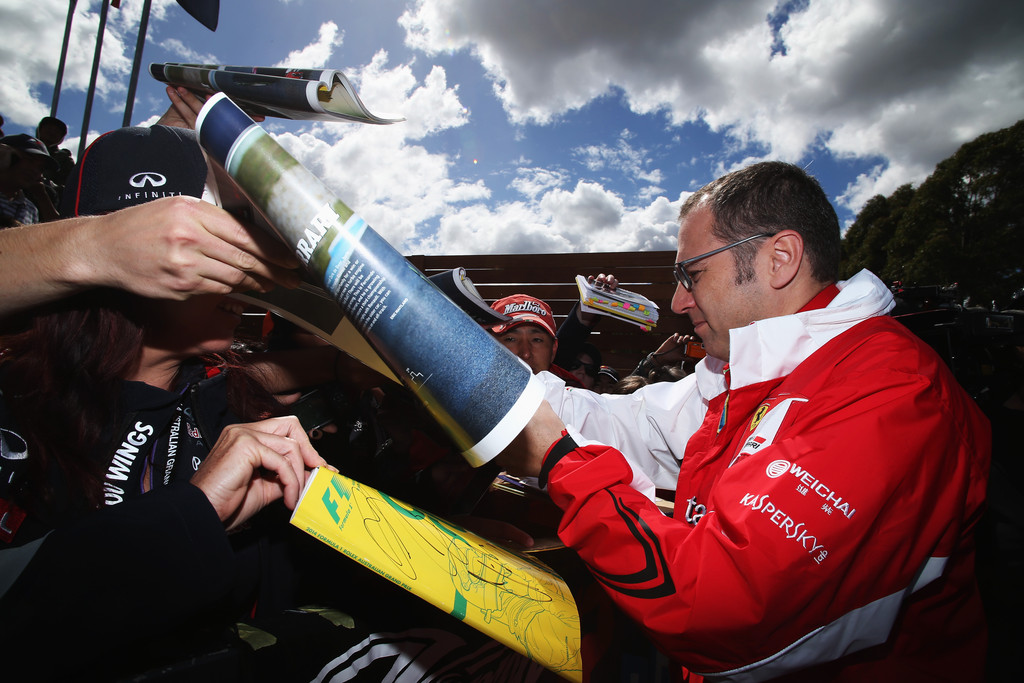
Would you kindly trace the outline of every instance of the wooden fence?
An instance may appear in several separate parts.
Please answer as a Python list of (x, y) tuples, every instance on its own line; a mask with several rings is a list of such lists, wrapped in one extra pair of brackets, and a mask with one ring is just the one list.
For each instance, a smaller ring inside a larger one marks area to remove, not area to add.
[[(676, 253), (671, 251), (651, 252), (606, 252), (602, 253), (409, 256), (408, 260), (428, 276), (462, 266), (481, 295), (489, 303), (510, 294), (523, 293), (542, 299), (552, 307), (556, 325), (560, 325), (580, 296), (575, 281), (576, 275), (614, 274), (622, 287), (641, 293), (659, 305), (660, 318), (657, 327), (649, 333), (638, 327), (609, 317), (601, 318), (589, 340), (601, 351), (603, 363), (614, 367), (623, 376), (631, 372), (646, 354), (656, 349), (673, 332), (692, 333), (689, 318), (671, 313), (670, 302), (676, 286), (671, 267)], [(238, 336), (247, 341), (258, 340), (264, 312), (254, 306), (247, 312)]]
[(660, 305), (659, 325), (650, 332), (644, 332), (639, 327), (607, 317), (602, 318), (590, 340), (602, 353), (604, 363), (618, 369), (621, 375), (628, 374), (645, 354), (656, 349), (665, 338), (674, 332), (691, 333), (692, 328), (687, 317), (673, 314), (669, 305), (676, 286), (671, 267), (675, 256), (673, 251), (604, 253), (409, 256), (409, 260), (428, 276), (458, 267), (463, 267), (481, 295), (488, 303), (510, 294), (523, 293), (542, 299), (552, 307), (557, 324), (561, 323), (579, 297), (575, 276), (608, 273), (614, 274), (622, 287), (641, 293)]

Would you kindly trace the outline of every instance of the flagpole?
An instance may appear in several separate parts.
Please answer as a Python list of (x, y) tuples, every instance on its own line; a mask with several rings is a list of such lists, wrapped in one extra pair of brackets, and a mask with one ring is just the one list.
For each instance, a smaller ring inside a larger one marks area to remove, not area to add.
[(133, 111), (135, 96), (140, 69), (145, 40), (148, 28), (148, 22), (151, 4), (151, 0), (145, 0), (143, 7), (133, 63), (124, 115), (123, 117), (122, 126), (126, 127), (131, 125), (131, 118)]
[(69, 9), (67, 15), (65, 31), (59, 63), (54, 88), (50, 113), (50, 117), (56, 117), (67, 54), (74, 12), (77, 4), (77, 0), (69, 0)]
[(107, 0), (102, 0), (101, 5), (100, 17), (89, 87), (87, 93), (83, 121), (80, 133), (80, 144), (77, 158), (81, 159), (85, 150), (92, 105), (98, 72), (103, 40), (109, 5)]

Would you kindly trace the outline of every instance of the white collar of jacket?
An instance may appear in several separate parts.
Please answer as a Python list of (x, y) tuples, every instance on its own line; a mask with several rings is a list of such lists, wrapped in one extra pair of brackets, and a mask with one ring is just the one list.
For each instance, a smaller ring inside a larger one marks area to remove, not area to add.
[[(871, 272), (862, 270), (850, 279), (837, 283), (840, 293), (824, 308), (757, 321), (745, 327), (730, 330), (730, 387), (734, 389), (787, 375), (812, 354), (840, 334), (866, 319), (886, 314), (894, 307), (894, 299), (888, 288)], [(707, 401), (727, 389), (723, 373), (725, 363), (718, 359), (707, 357), (696, 366), (698, 391)]]

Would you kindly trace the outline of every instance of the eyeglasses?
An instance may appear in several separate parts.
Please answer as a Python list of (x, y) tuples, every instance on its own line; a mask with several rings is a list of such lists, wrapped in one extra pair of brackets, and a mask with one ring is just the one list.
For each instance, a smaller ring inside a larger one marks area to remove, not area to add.
[(686, 266), (714, 255), (758, 238), (771, 236), (771, 233), (759, 233), (721, 247), (689, 259), (675, 263), (673, 269), (676, 280), (686, 291), (691, 292), (693, 287), (693, 282), (686, 270)]

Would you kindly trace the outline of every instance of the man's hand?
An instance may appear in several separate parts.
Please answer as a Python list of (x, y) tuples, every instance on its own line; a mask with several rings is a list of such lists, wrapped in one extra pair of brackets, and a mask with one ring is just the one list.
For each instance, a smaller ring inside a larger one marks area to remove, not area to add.
[(289, 509), (293, 509), (297, 503), (308, 469), (326, 465), (325, 461), (312, 447), (297, 418), (286, 416), (253, 423), (231, 425), (224, 429), (209, 455), (192, 477), (191, 482), (202, 490), (229, 531), (242, 524), (267, 505), (282, 498)]
[(167, 86), (166, 92), (171, 103), (168, 109), (155, 124), (190, 129), (195, 129), (195, 125), (198, 115), (204, 104), (204, 99), (199, 98), (191, 91), (183, 87)]
[[(606, 274), (602, 273), (596, 276), (592, 275), (587, 276), (588, 283), (598, 289), (609, 291), (614, 291), (618, 286), (618, 279), (612, 274)], [(601, 316), (591, 313), (585, 313), (577, 307), (577, 315), (580, 322), (588, 327), (593, 327)]]
[(684, 335), (680, 333), (673, 333), (662, 343), (654, 353), (652, 359), (655, 364), (663, 366), (666, 365), (678, 365), (687, 358), (686, 352), (688, 343), (694, 342), (698, 339), (691, 335)]
[[(171, 105), (155, 124), (160, 125), (185, 128), (194, 130), (198, 116), (205, 103), (205, 97), (200, 97), (195, 93), (184, 87), (168, 85), (166, 91)], [(258, 115), (249, 115), (255, 122), (261, 122), (266, 118)]]
[(78, 276), (81, 281), (128, 290), (145, 297), (180, 300), (199, 293), (227, 294), (233, 291), (270, 290), (276, 284), (294, 288), (299, 285), (298, 260), (277, 239), (256, 228), (248, 228), (230, 214), (213, 205), (195, 198), (180, 196), (160, 199), (93, 219), (83, 226), (79, 247)]
[(561, 437), (565, 425), (546, 400), (542, 400), (536, 412), (522, 432), (496, 457), (496, 462), (513, 475), (535, 477), (539, 475), (544, 457), (551, 445)]
[(160, 199), (102, 216), (75, 218), (0, 231), (0, 271), (5, 275), (0, 283), (0, 318), (98, 286), (117, 287), (148, 298), (183, 300), (195, 294), (226, 294), (233, 291), (270, 290), (275, 284), (294, 288), (301, 282), (298, 259), (279, 240), (254, 226), (247, 226), (222, 209), (195, 198), (179, 196)]

